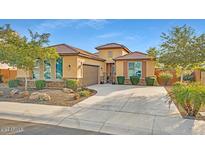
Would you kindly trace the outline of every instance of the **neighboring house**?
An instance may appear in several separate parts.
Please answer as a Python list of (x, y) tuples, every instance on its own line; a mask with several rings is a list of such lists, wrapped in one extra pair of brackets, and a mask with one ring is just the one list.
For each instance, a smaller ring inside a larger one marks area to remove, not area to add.
[[(37, 59), (35, 69), (31, 72), (27, 73), (29, 78), (34, 79), (44, 79), (50, 81), (58, 81), (64, 79), (77, 79), (80, 84), (85, 86), (95, 84), (102, 82), (116, 82), (116, 76), (126, 76), (126, 83), (129, 83), (129, 76), (136, 75), (140, 76), (142, 85), (146, 76), (153, 76), (154, 72), (155, 62), (153, 58), (149, 57), (145, 54), (140, 52), (131, 52), (128, 48), (123, 45), (115, 43), (110, 43), (96, 47), (98, 51), (97, 53), (93, 54), (87, 51), (74, 47), (64, 44), (60, 44), (51, 47), (55, 47), (61, 58), (55, 61), (55, 60), (46, 61), (42, 63)], [(17, 77), (21, 78), (25, 77), (25, 72), (22, 70), (17, 70)]]

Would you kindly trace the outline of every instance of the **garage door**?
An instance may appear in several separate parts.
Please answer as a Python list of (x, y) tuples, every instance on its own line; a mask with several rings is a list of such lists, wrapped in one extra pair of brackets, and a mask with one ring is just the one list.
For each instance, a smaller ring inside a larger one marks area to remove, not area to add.
[(83, 85), (86, 86), (96, 84), (98, 83), (98, 68), (99, 68), (98, 66), (90, 65), (83, 65)]

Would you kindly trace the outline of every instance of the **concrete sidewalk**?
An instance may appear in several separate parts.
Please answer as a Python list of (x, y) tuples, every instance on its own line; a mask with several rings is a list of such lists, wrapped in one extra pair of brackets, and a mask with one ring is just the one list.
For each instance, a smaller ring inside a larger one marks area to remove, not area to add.
[(93, 131), (111, 134), (140, 134), (138, 135), (149, 134), (205, 134), (205, 121), (200, 121), (188, 119), (183, 119), (178, 112), (174, 104), (169, 107), (165, 100), (166, 94), (166, 90), (162, 87), (147, 87), (139, 86), (117, 85), (108, 85), (96, 85), (89, 87), (98, 91), (96, 95), (89, 98), (71, 107), (65, 107), (34, 104), (29, 104), (6, 102), (0, 102), (0, 118), (47, 124)]

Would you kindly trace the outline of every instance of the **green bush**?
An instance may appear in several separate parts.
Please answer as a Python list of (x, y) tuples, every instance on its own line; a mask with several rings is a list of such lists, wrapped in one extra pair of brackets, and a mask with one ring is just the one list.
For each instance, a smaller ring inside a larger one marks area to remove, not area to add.
[(117, 76), (117, 80), (118, 84), (124, 84), (125, 78), (124, 76)]
[(10, 80), (8, 81), (8, 85), (10, 88), (17, 87), (19, 84), (19, 80)]
[(136, 76), (130, 76), (130, 80), (132, 84), (133, 85), (137, 85), (139, 82), (140, 81), (140, 77)]
[(78, 87), (78, 81), (76, 80), (67, 80), (66, 83), (66, 87), (71, 89), (75, 91), (76, 91)]
[(83, 91), (79, 91), (79, 95), (82, 97), (86, 97), (90, 96), (91, 92), (88, 90), (81, 90)]
[(170, 73), (163, 72), (159, 74), (159, 78), (163, 81), (164, 85), (167, 85), (170, 80), (173, 79), (173, 75)]
[(35, 83), (36, 89), (41, 90), (44, 88), (45, 88), (46, 84), (46, 81), (44, 80), (36, 80)]
[(147, 87), (148, 86), (154, 86), (156, 79), (156, 77), (154, 76), (149, 76), (151, 77), (146, 77), (145, 79)]
[(201, 105), (205, 104), (205, 86), (202, 85), (197, 83), (185, 84), (180, 84), (178, 83), (174, 85), (172, 89), (172, 94), (177, 103), (179, 103), (184, 109), (187, 113), (188, 116), (196, 116), (198, 113), (201, 107)]

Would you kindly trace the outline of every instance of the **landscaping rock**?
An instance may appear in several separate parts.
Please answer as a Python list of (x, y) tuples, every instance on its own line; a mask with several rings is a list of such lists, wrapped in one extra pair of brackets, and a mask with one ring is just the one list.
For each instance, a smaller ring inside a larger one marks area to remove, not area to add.
[(20, 95), (22, 98), (27, 97), (31, 94), (27, 91), (22, 91), (24, 92), (20, 92)]
[(40, 98), (40, 100), (45, 101), (50, 101), (51, 99), (51, 97), (47, 94), (45, 93), (41, 93)]
[(63, 92), (70, 94), (68, 93), (73, 93), (75, 92), (71, 89), (67, 88), (63, 88)]
[(80, 96), (77, 92), (75, 95), (75, 98), (74, 99), (76, 100), (80, 98)]
[(4, 95), (4, 91), (0, 91), (0, 96), (3, 96)]
[(74, 93), (70, 93), (69, 95), (68, 93), (67, 100), (70, 101), (77, 99), (76, 98), (76, 94)]
[(30, 95), (29, 99), (32, 100), (36, 100), (49, 101), (51, 100), (51, 97), (46, 93), (34, 92)]
[(40, 93), (38, 92), (34, 92), (30, 95), (29, 99), (32, 100), (38, 100), (39, 98)]
[(13, 89), (10, 91), (10, 95), (13, 96), (19, 94), (20, 91), (17, 89)]

